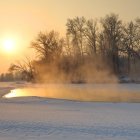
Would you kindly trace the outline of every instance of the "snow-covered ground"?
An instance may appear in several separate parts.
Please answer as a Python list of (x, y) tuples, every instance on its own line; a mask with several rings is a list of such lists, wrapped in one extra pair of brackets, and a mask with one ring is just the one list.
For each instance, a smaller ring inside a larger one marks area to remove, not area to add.
[[(140, 140), (140, 103), (121, 103), (89, 102), (73, 101), (53, 99), (38, 97), (21, 97), (17, 98), (0, 98), (0, 140)], [(19, 88), (25, 86), (30, 86), (23, 84), (11, 83), (7, 85), (0, 85), (0, 92), (1, 96), (11, 91), (9, 89)], [(130, 85), (121, 85), (121, 87), (125, 87), (120, 91), (126, 91), (126, 86), (129, 89), (140, 93), (139, 85)], [(97, 85), (99, 86), (104, 89), (103, 85)], [(113, 86), (106, 85), (108, 88)], [(85, 85), (81, 85), (80, 84), (81, 88)]]

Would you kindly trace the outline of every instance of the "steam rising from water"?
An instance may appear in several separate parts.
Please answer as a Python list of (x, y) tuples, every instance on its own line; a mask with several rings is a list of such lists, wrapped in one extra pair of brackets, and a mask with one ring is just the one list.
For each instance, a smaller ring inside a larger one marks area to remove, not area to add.
[(50, 84), (46, 85), (38, 85), (25, 88), (17, 89), (10, 91), (12, 92), (4, 96), (6, 98), (17, 97), (26, 96), (30, 96), (45, 97), (49, 98), (66, 99), (70, 100), (87, 101), (98, 101), (117, 102), (140, 102), (140, 88), (138, 83), (138, 85), (132, 84)]

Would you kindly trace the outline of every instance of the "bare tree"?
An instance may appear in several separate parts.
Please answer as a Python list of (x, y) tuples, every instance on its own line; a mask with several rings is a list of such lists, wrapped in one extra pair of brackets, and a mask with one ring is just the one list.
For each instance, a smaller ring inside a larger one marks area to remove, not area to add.
[(67, 22), (66, 27), (67, 25), (67, 36), (69, 36), (70, 40), (71, 40), (74, 52), (74, 54), (79, 56), (82, 57), (83, 57), (84, 53), (84, 34), (86, 23), (86, 19), (84, 17), (78, 18), (80, 17), (77, 17), (73, 19), (68, 19)]
[(131, 69), (131, 62), (132, 58), (134, 61), (133, 61), (135, 65), (135, 61), (136, 59), (140, 59), (139, 49), (140, 45), (140, 33), (139, 33), (140, 31), (138, 22), (136, 19), (136, 22), (130, 21), (132, 22), (130, 22), (126, 25), (124, 26), (123, 31), (123, 41), (122, 39), (123, 46), (121, 50), (122, 52), (126, 54), (127, 58), (127, 70), (128, 74), (130, 73)]
[(95, 22), (92, 20), (88, 20), (86, 24), (85, 31), (85, 36), (87, 40), (87, 44), (89, 49), (89, 53), (92, 55), (95, 55), (97, 52), (97, 24), (96, 20)]
[(10, 68), (9, 66), (9, 71), (12, 72), (19, 72), (20, 73), (23, 80), (31, 81), (35, 80), (35, 76), (36, 72), (34, 67), (33, 62), (31, 59), (26, 57), (26, 60), (24, 60), (21, 62), (18, 61), (16, 64), (11, 64)]
[(121, 51), (127, 54), (127, 60), (128, 62), (127, 67), (128, 75), (130, 73), (131, 65), (130, 61), (132, 56), (133, 56), (134, 46), (135, 41), (135, 37), (136, 29), (134, 24), (132, 21), (129, 23), (125, 26), (124, 25), (124, 30), (123, 43), (123, 47)]
[(59, 34), (58, 33), (54, 31), (50, 31), (48, 34), (48, 32), (44, 33), (40, 32), (37, 37), (31, 44), (31, 48), (35, 49), (37, 52), (37, 53), (41, 59), (45, 59), (45, 61), (50, 62), (54, 61), (55, 60), (59, 59), (59, 58), (61, 55), (64, 42), (63, 38), (59, 38)]
[[(139, 54), (138, 52), (139, 56), (140, 56), (140, 18), (137, 18), (135, 22), (137, 23), (135, 23), (137, 28), (136, 35), (137, 33), (136, 41), (137, 39), (137, 46), (138, 50)], [(139, 57), (139, 58), (140, 58), (140, 57)]]
[(122, 22), (123, 21), (119, 20), (118, 15), (114, 14), (109, 14), (111, 15), (108, 15), (104, 18), (101, 20), (101, 23), (103, 28), (104, 38), (105, 36), (107, 43), (105, 44), (109, 46), (106, 47), (108, 51), (108, 55), (109, 54), (113, 65), (113, 69), (116, 74), (120, 73), (119, 72), (119, 48), (120, 42), (122, 35)]
[(117, 75), (120, 74), (120, 70), (122, 70), (122, 65), (125, 65), (125, 70), (127, 69), (128, 73), (130, 72), (132, 65), (132, 60), (139, 61), (140, 57), (140, 20), (139, 18), (134, 21), (124, 25), (116, 14), (110, 14), (101, 19), (101, 22), (98, 24), (97, 20), (88, 20), (83, 17), (76, 17), (72, 19), (68, 19), (66, 25), (66, 38), (64, 39), (60, 37), (58, 33), (54, 31), (46, 32), (40, 32), (34, 40), (32, 41), (31, 46), (36, 52), (37, 55), (36, 60), (32, 61), (33, 60), (27, 58), (25, 61), (21, 61), (11, 65), (9, 69), (11, 71), (15, 71), (21, 74), (24, 79), (28, 80), (32, 80), (36, 79), (42, 81), (49, 81), (54, 80), (59, 81), (59, 77), (63, 80), (67, 79), (67, 81), (78, 82), (85, 81), (88, 76), (92, 79), (94, 79), (94, 71), (104, 71), (106, 68), (109, 72), (113, 72)]

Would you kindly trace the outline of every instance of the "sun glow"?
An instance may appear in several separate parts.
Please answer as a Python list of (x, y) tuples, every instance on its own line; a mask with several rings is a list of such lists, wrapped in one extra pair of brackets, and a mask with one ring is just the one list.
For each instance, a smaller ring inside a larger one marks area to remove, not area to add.
[(16, 51), (16, 46), (17, 48), (16, 44), (17, 46), (16, 41), (16, 40), (12, 38), (6, 38), (2, 40), (2, 45), (1, 43), (2, 48), (5, 53), (15, 53)]

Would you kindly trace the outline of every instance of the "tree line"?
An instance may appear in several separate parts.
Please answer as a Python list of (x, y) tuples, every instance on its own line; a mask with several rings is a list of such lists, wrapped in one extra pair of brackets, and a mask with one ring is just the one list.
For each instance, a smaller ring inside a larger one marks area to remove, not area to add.
[(76, 17), (71, 19), (67, 19), (66, 26), (66, 34), (64, 37), (60, 37), (59, 33), (53, 30), (48, 32), (40, 32), (35, 39), (31, 42), (30, 49), (34, 49), (36, 52), (36, 59), (32, 60), (28, 58), (23, 62), (19, 62), (11, 65), (9, 69), (11, 73), (17, 72), (21, 74), (22, 79), (29, 81), (48, 82), (77, 82), (75, 83), (84, 82), (108, 82), (114, 80), (121, 75), (132, 75), (139, 76), (140, 68), (140, 18), (138, 18), (133, 21), (128, 22), (124, 22), (120, 19), (118, 15), (112, 13), (99, 20), (87, 19), (84, 17)]

